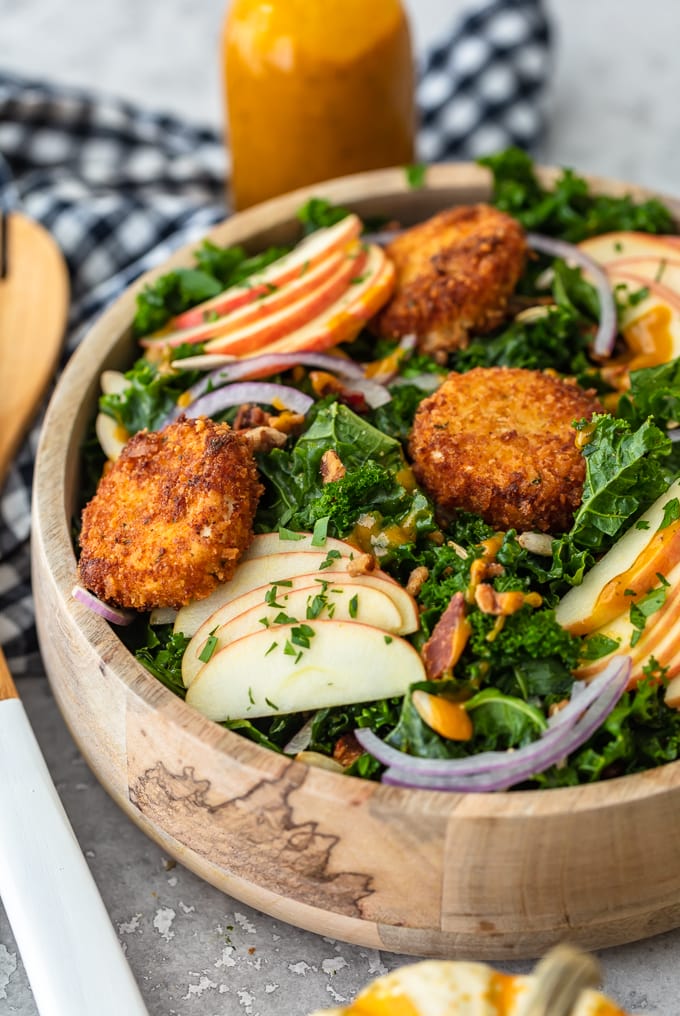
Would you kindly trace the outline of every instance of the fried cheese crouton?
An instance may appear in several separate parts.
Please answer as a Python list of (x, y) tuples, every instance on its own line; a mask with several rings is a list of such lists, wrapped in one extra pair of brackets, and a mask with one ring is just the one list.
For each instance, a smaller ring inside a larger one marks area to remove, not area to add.
[(415, 475), (440, 509), (449, 515), (460, 509), (481, 515), (486, 522), (500, 530), (511, 528), (553, 533), (567, 531), (581, 502), (586, 465), (575, 443), (576, 433), (571, 422), (603, 411), (593, 393), (548, 373), (517, 368), (476, 368), (464, 374), (451, 373), (437, 391), (421, 403), (415, 417), (409, 448)]
[(216, 586), (231, 577), (240, 557), (251, 541), (253, 520), (261, 490), (254, 458), (245, 440), (227, 425), (204, 418), (188, 419), (182, 417), (160, 432), (139, 431), (126, 445), (119, 458), (102, 477), (96, 493), (83, 512), (80, 540), (82, 551), (78, 568), (79, 581), (98, 597), (118, 606), (146, 610), (158, 607), (177, 607), (210, 594)]
[(482, 334), (499, 326), (507, 315), (508, 301), (524, 269), (528, 248), (522, 227), (512, 218), (488, 205), (480, 204), (449, 209), (402, 233), (385, 248), (396, 269), (396, 287), (393, 297), (377, 318), (376, 325), (380, 335), (393, 338), (415, 333), (421, 351), (434, 355), (465, 347), (471, 334)]

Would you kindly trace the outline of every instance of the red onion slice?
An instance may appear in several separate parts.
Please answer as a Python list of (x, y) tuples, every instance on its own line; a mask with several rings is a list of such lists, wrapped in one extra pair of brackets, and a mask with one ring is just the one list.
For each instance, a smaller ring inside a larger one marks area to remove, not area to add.
[(263, 382), (243, 382), (228, 385), (209, 392), (179, 411), (178, 415), (183, 412), (189, 418), (204, 416), (210, 417), (230, 407), (250, 403), (273, 405), (280, 405), (292, 411), (305, 414), (313, 404), (314, 400), (309, 396), (293, 387)]
[(76, 585), (72, 591), (73, 597), (85, 606), (111, 623), (123, 626), (128, 625), (134, 620), (137, 615), (136, 612), (114, 607), (102, 601), (91, 592), (80, 585)]
[(460, 759), (426, 759), (410, 756), (388, 745), (367, 728), (356, 729), (355, 735), (364, 749), (389, 768), (383, 776), (383, 782), (406, 786), (451, 790), (482, 790), (505, 789), (547, 768), (575, 750), (599, 727), (625, 690), (630, 675), (631, 663), (629, 657), (616, 657), (587, 685), (576, 682), (570, 703), (550, 720), (547, 729), (539, 739), (522, 748), (503, 752), (491, 751)]
[(588, 272), (597, 291), (600, 305), (600, 320), (598, 329), (592, 345), (593, 356), (603, 358), (609, 357), (613, 353), (617, 332), (617, 317), (615, 301), (609, 280), (602, 266), (578, 247), (565, 241), (534, 233), (527, 233), (527, 241), (530, 247), (540, 252), (577, 264)]
[[(300, 365), (320, 368), (352, 380), (363, 380), (365, 375), (362, 367), (353, 361), (323, 353), (300, 352), (296, 353), (263, 354), (246, 359), (227, 360), (188, 389), (185, 395), (191, 406), (201, 397), (232, 382), (254, 377), (263, 377)], [(178, 405), (166, 422), (171, 422), (185, 411)], [(184, 366), (185, 361), (179, 359), (172, 364), (181, 370)], [(215, 357), (208, 357), (209, 362)], [(191, 358), (192, 362), (198, 358)]]

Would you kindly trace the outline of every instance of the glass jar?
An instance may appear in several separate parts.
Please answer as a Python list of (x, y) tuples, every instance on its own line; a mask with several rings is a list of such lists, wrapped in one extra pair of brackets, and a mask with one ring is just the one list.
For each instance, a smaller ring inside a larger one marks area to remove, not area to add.
[(414, 159), (414, 71), (408, 22), (400, 0), (233, 0), (224, 22), (223, 49), (227, 117), (227, 139), (231, 154), (231, 203), (237, 210), (304, 185), (355, 172), (393, 165), (408, 165)]

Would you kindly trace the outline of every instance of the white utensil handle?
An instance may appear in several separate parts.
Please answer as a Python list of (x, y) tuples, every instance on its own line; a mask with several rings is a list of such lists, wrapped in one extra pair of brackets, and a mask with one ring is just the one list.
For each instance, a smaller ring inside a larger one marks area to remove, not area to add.
[(0, 894), (13, 930), (41, 1016), (149, 1016), (101, 898), (56, 791), (22, 704), (17, 698), (0, 702)]

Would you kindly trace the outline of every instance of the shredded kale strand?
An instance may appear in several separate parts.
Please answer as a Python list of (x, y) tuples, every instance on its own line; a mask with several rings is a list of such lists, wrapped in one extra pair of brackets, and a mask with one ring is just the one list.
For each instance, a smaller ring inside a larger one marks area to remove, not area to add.
[[(406, 528), (415, 536), (435, 529), (432, 506), (421, 490), (406, 488), (399, 477), (407, 469), (399, 441), (383, 433), (340, 403), (333, 402), (320, 408), (307, 430), (300, 436), (292, 450), (276, 449), (259, 460), (260, 469), (270, 483), (269, 495), (258, 512), (258, 526), (265, 530), (283, 526), (293, 529), (313, 529), (317, 520), (329, 517), (329, 534), (343, 537), (349, 534), (362, 514), (372, 512), (377, 523), (386, 522)], [(326, 451), (335, 451), (347, 471), (341, 480), (324, 485), (321, 476), (321, 460)]]
[(670, 211), (657, 198), (637, 203), (629, 196), (615, 197), (591, 194), (587, 181), (569, 169), (562, 170), (551, 188), (544, 187), (538, 179), (530, 155), (517, 148), (512, 147), (504, 151), (478, 159), (478, 164), (489, 169), (492, 174), (492, 201), (500, 209), (516, 217), (527, 230), (548, 234), (575, 243), (597, 234), (621, 230), (642, 231), (652, 233), (670, 233), (676, 231)]
[(664, 704), (665, 677), (652, 657), (646, 669), (646, 677), (632, 690), (625, 693), (602, 725), (586, 744), (560, 766), (552, 768), (534, 778), (535, 783), (543, 788), (572, 785), (640, 772), (675, 760), (680, 753), (680, 713)]
[(301, 222), (306, 236), (307, 235), (320, 229), (334, 225), (350, 214), (348, 210), (333, 204), (324, 198), (312, 197), (297, 211), (297, 218)]
[[(129, 385), (122, 393), (100, 396), (99, 408), (102, 412), (114, 418), (131, 436), (143, 429), (156, 430), (175, 407), (179, 396), (202, 375), (196, 371), (164, 370), (159, 366), (141, 357), (125, 375)], [(196, 353), (196, 347), (182, 346), (176, 352), (177, 359)]]
[(190, 639), (182, 633), (173, 633), (171, 624), (154, 627), (148, 625), (145, 644), (135, 649), (135, 655), (145, 668), (170, 690), (182, 698), (186, 697), (186, 690), (182, 677), (182, 658)]
[(630, 372), (630, 388), (619, 400), (617, 415), (635, 427), (642, 425), (650, 417), (658, 428), (665, 428), (680, 421), (680, 358), (675, 358), (667, 363)]

